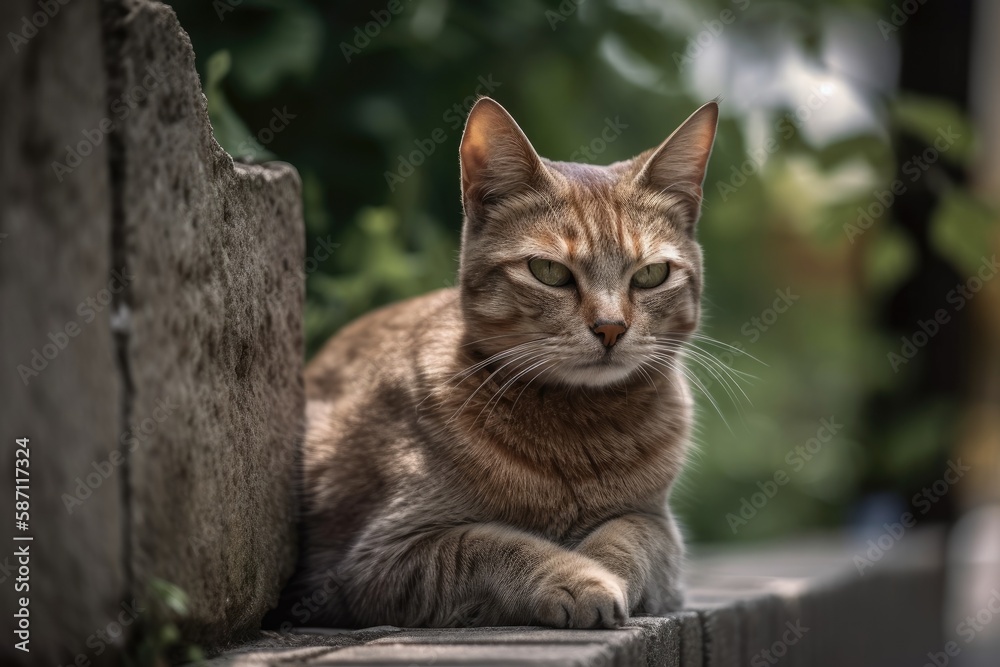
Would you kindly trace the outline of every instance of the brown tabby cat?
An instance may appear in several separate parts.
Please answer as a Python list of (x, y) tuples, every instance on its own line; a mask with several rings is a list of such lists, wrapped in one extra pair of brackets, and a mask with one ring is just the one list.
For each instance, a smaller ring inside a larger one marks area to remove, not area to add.
[(667, 505), (669, 488), (683, 465), (693, 404), (682, 371), (682, 346), (699, 324), (702, 260), (695, 234), (706, 167), (714, 141), (719, 107), (714, 101), (700, 108), (659, 147), (607, 168), (541, 159), (513, 119), (494, 101), (484, 97), (470, 111), (460, 150), (464, 212), (459, 288), (442, 290), (371, 313), (336, 334), (307, 369), (308, 427), (304, 456), (306, 504), (304, 565), (291, 591), (332, 591), (304, 620), (309, 624), (427, 626), (538, 624), (568, 628), (617, 627), (633, 613), (660, 614), (680, 606), (681, 539)]

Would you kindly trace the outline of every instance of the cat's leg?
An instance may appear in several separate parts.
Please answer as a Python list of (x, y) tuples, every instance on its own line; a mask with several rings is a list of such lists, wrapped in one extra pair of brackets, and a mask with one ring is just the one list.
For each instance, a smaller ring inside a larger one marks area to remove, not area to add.
[(618, 627), (627, 619), (625, 582), (589, 558), (519, 530), (496, 524), (471, 524), (403, 538), (362, 539), (346, 564), (348, 601), (355, 619), (365, 625), (429, 626), (433, 627), (538, 624), (564, 628)]
[(672, 517), (637, 514), (627, 515), (607, 521), (592, 532), (581, 542), (576, 551), (596, 561), (627, 582), (627, 594), (630, 613), (660, 614), (679, 609), (683, 602), (680, 580), (684, 554), (681, 537)]

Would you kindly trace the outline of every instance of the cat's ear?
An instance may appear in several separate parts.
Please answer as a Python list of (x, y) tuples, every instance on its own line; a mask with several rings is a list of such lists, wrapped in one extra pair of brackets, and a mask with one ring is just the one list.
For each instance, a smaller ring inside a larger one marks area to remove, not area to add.
[(640, 165), (635, 180), (643, 187), (680, 197), (689, 217), (688, 224), (693, 227), (700, 213), (706, 169), (715, 139), (719, 113), (718, 103), (714, 100), (702, 106), (685, 121), (658, 147), (636, 158)]
[(539, 191), (548, 186), (552, 178), (527, 138), (514, 120), (502, 106), (490, 98), (484, 97), (477, 101), (469, 113), (460, 148), (460, 162), (464, 210), (470, 218), (477, 218), (492, 203), (519, 192)]

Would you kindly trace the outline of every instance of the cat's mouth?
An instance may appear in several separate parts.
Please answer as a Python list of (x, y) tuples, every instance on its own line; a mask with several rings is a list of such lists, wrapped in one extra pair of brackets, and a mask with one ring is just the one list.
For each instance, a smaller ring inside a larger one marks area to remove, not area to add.
[(599, 387), (612, 385), (627, 379), (635, 371), (635, 364), (630, 355), (618, 350), (608, 350), (598, 358), (579, 359), (555, 369), (553, 375), (563, 382), (577, 386)]
[(583, 363), (579, 366), (586, 368), (604, 368), (621, 366), (622, 362), (619, 355), (613, 357), (611, 352), (609, 351), (602, 357), (596, 360)]

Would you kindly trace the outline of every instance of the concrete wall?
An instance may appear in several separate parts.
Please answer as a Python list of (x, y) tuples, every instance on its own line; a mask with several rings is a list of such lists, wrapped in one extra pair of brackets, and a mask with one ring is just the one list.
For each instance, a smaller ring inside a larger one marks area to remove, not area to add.
[[(111, 189), (106, 141), (93, 144), (90, 156), (74, 170), (56, 175), (50, 164), (67, 160), (65, 146), (80, 143), (82, 130), (96, 128), (105, 115), (105, 83), (98, 2), (85, 1), (67, 4), (25, 44), (0, 43), (0, 255), (0, 507), (4, 517), (0, 555), (0, 603), (3, 614), (0, 656), (49, 664), (68, 655), (70, 646), (83, 648), (89, 635), (112, 622), (119, 603), (127, 597), (123, 563), (122, 474), (105, 478), (70, 515), (60, 497), (77, 487), (76, 479), (94, 472), (93, 462), (106, 461), (118, 444), (123, 390), (112, 331), (110, 304), (93, 317), (87, 299), (105, 297), (112, 270)], [(18, 563), (13, 554), (16, 546), (30, 546), (31, 655), (13, 651), (15, 598), (24, 596), (13, 589)], [(30, 438), (30, 530), (17, 532), (13, 524), (15, 438)], [(39, 9), (29, 0), (0, 2), (0, 34), (24, 31), (22, 20)], [(11, 540), (12, 535), (35, 537), (19, 545)]]
[[(302, 309), (304, 240), (298, 175), (289, 165), (237, 165), (213, 140), (189, 40), (170, 9), (155, 2), (75, 0), (62, 6), (17, 50), (0, 45), (0, 321), (0, 452), (1, 496), (12, 498), (15, 437), (31, 438), (31, 605), (31, 654), (15, 651), (8, 640), (0, 644), (0, 659), (39, 664), (65, 664), (81, 656), (97, 664), (116, 654), (123, 638), (102, 649), (122, 625), (153, 621), (148, 583), (157, 579), (173, 583), (190, 597), (190, 614), (177, 620), (187, 638), (211, 646), (252, 635), (294, 564), (295, 466), (302, 429)], [(17, 34), (39, 9), (37, 3), (18, 0), (0, 7), (0, 29)], [(0, 583), (6, 631), (15, 602), (11, 582)]]

